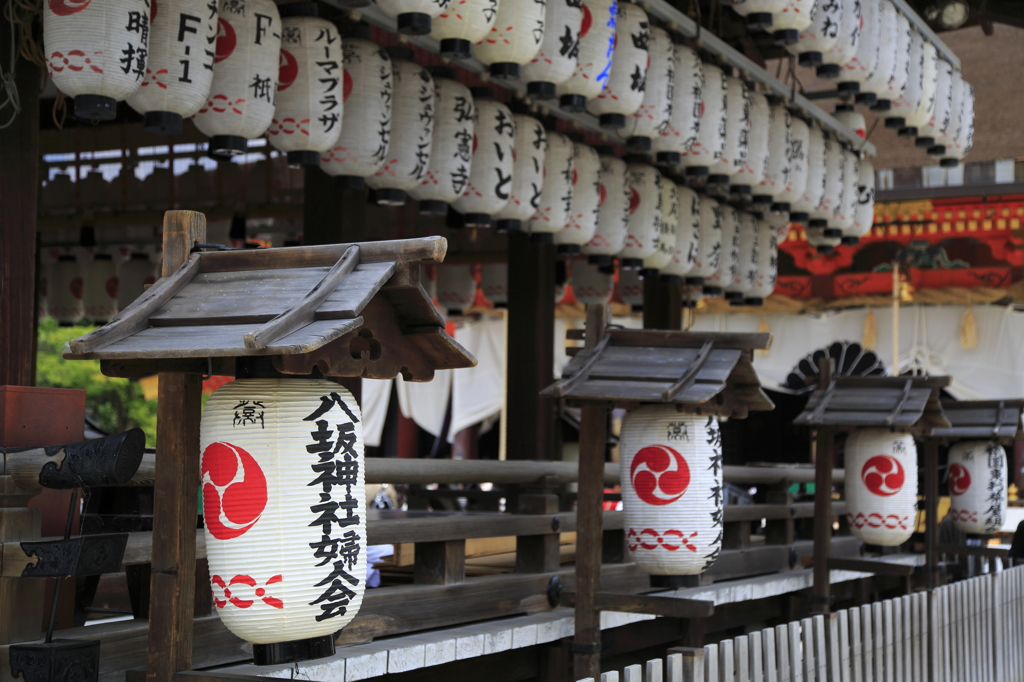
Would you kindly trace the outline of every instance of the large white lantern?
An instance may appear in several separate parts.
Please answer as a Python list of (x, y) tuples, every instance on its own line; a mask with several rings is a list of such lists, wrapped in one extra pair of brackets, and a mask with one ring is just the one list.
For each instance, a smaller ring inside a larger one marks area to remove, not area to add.
[(600, 200), (597, 229), (593, 238), (583, 246), (583, 253), (587, 255), (590, 263), (608, 267), (612, 265), (612, 257), (621, 251), (625, 244), (629, 223), (629, 212), (631, 192), (625, 162), (609, 152), (600, 154), (601, 170)]
[(859, 137), (863, 139), (866, 137), (866, 124), (864, 116), (851, 104), (836, 104), (833, 115), (835, 119), (847, 127)]
[(554, 233), (560, 231), (568, 224), (573, 202), (573, 182), (575, 153), (573, 142), (567, 135), (554, 131), (547, 131), (547, 149), (544, 161), (545, 167), (543, 185), (537, 210), (530, 220), (529, 229), (533, 239), (540, 241), (552, 241)]
[(712, 565), (721, 551), (724, 501), (721, 435), (716, 417), (680, 414), (673, 405), (647, 405), (629, 412), (623, 420), (620, 438), (620, 467), (626, 543), (632, 557), (640, 568), (652, 575), (689, 575), (702, 573)]
[(146, 77), (148, 43), (150, 32), (150, 3), (146, 0), (107, 0), (103, 2), (49, 0), (43, 4), (43, 46), (48, 74), (58, 89), (66, 95), (74, 98), (75, 116), (94, 121), (112, 120), (116, 115), (116, 104), (137, 92)]
[(837, 90), (846, 94), (858, 94), (862, 83), (866, 82), (880, 64), (881, 40), (888, 35), (882, 28), (882, 2), (892, 4), (887, 0), (862, 0), (856, 4), (855, 13), (860, 13), (860, 21), (858, 27), (858, 37), (854, 43), (855, 51), (841, 67)]
[(810, 23), (806, 28), (800, 30), (799, 37), (795, 43), (786, 45), (786, 49), (792, 54), (797, 55), (799, 65), (805, 67), (814, 67), (822, 64), (824, 53), (829, 52), (839, 43), (839, 30), (841, 26), (844, 2), (852, 2), (856, 0), (829, 0), (816, 3)]
[[(824, 190), (816, 207), (810, 210), (809, 214), (810, 218), (809, 226), (826, 228), (831, 227), (836, 215), (837, 210), (841, 210), (845, 185), (845, 163), (842, 146), (837, 141), (826, 135), (823, 140), (824, 168)], [(826, 236), (839, 236), (837, 232)]]
[(432, 19), (431, 37), (438, 41), (441, 55), (453, 59), (465, 59), (472, 56), (472, 45), (484, 39), (494, 26), (498, 11), (498, 0), (449, 0), (446, 7)]
[(963, 109), (963, 102), (966, 84), (960, 72), (953, 70), (952, 79), (949, 114), (938, 128), (934, 145), (927, 150), (930, 155), (943, 157), (947, 155), (947, 148), (955, 147)]
[(619, 129), (619, 135), (627, 140), (626, 147), (632, 151), (647, 152), (651, 150), (653, 140), (665, 133), (670, 123), (675, 85), (674, 66), (675, 52), (672, 40), (666, 30), (651, 26), (648, 52), (650, 65), (646, 71), (642, 102), (637, 110), (627, 118), (625, 125)]
[(84, 317), (83, 299), (83, 280), (78, 262), (75, 256), (70, 254), (61, 254), (53, 265), (48, 290), (48, 313), (56, 319), (61, 326), (73, 326)]
[(727, 186), (732, 178), (739, 172), (746, 160), (749, 148), (752, 104), (749, 90), (740, 78), (733, 76), (727, 76), (726, 142), (721, 155), (710, 168), (710, 174), (707, 181), (711, 185)]
[(490, 227), (492, 216), (500, 211), (507, 205), (511, 194), (514, 159), (515, 123), (509, 107), (493, 99), (493, 89), (484, 86), (472, 88), (475, 112), (472, 164), (466, 188), (460, 198), (452, 204), (453, 208), (463, 215), (465, 227)]
[(772, 15), (773, 38), (776, 45), (791, 45), (797, 42), (802, 31), (809, 27), (815, 14), (817, 0), (788, 0), (782, 10)]
[(722, 209), (717, 201), (706, 195), (699, 195), (699, 226), (698, 243), (692, 267), (686, 278), (686, 284), (701, 285), (718, 270), (722, 258), (723, 242), (723, 226)]
[(498, 79), (519, 79), (521, 66), (529, 63), (539, 52), (545, 31), (545, 2), (540, 0), (525, 2), (499, 2), (497, 15), (489, 32), (474, 48), (474, 56), (489, 67), (490, 77)]
[(757, 219), (750, 213), (742, 211), (738, 214), (739, 222), (738, 238), (739, 244), (737, 263), (733, 276), (732, 281), (725, 284), (725, 298), (735, 304), (742, 304), (756, 283), (758, 275), (762, 230)]
[(662, 206), (658, 246), (655, 252), (643, 260), (642, 271), (645, 277), (658, 275), (660, 271), (671, 263), (676, 253), (676, 232), (680, 215), (679, 191), (676, 183), (666, 177), (662, 179)]
[(615, 46), (607, 86), (596, 96), (588, 99), (587, 110), (599, 118), (600, 126), (617, 130), (625, 126), (627, 118), (637, 112), (644, 99), (646, 75), (649, 64), (650, 23), (646, 13), (637, 5), (627, 2), (619, 2)]
[(919, 129), (926, 125), (931, 118), (935, 110), (938, 91), (939, 71), (939, 57), (936, 49), (930, 41), (924, 41), (923, 55), (924, 55), (921, 98), (916, 109), (905, 118), (903, 128), (898, 132), (902, 136), (916, 138)]
[(777, 275), (777, 247), (779, 238), (775, 230), (765, 221), (759, 221), (758, 228), (759, 232), (757, 268), (757, 277), (754, 284), (746, 294), (743, 305), (761, 306), (765, 299), (773, 293), (775, 287)]
[(859, 244), (860, 233), (855, 230), (856, 214), (859, 196), (860, 166), (861, 162), (856, 153), (843, 148), (843, 158), (844, 168), (842, 202), (834, 214), (834, 222), (829, 225), (837, 227), (842, 231), (843, 243), (849, 245)]
[(471, 169), (474, 132), (474, 108), (472, 95), (468, 87), (456, 81), (454, 69), (447, 67), (432, 67), (430, 71), (434, 79), (435, 95), (433, 132), (430, 158), (424, 177), (419, 185), (409, 190), (409, 195), (418, 200), (420, 213), (432, 215), (445, 215), (449, 204), (455, 202), (465, 190)]
[(629, 220), (626, 240), (623, 249), (619, 252), (620, 262), (624, 268), (641, 268), (644, 259), (654, 254), (658, 247), (661, 229), (660, 225), (663, 201), (662, 187), (663, 181), (661, 174), (652, 166), (641, 163), (629, 163), (627, 173), (630, 193), (629, 204)]
[(334, 147), (321, 157), (321, 168), (328, 174), (336, 177), (337, 185), (358, 190), (365, 186), (365, 178), (376, 174), (383, 166), (388, 154), (392, 127), (394, 88), (392, 61), (384, 49), (364, 38), (345, 36), (343, 40), (344, 94), (344, 112), (341, 133)]
[(576, 254), (581, 252), (581, 247), (591, 241), (596, 232), (601, 200), (601, 161), (597, 151), (593, 147), (574, 140), (573, 148), (572, 198), (568, 219), (563, 229), (555, 233), (553, 239), (560, 253)]
[(982, 441), (968, 441), (955, 444), (950, 448), (948, 458), (948, 482), (951, 505), (949, 512), (957, 528), (966, 533), (989, 535), (999, 532), (1004, 522), (1007, 510), (1007, 459), (1005, 449), (997, 443)]
[(781, 191), (775, 195), (775, 201), (772, 206), (772, 211), (788, 212), (802, 197), (805, 190), (808, 176), (808, 160), (807, 156), (810, 145), (810, 129), (806, 121), (798, 116), (790, 116), (789, 144), (787, 156), (788, 174), (784, 175)]
[(144, 292), (147, 285), (152, 285), (157, 279), (156, 269), (146, 252), (132, 252), (128, 260), (123, 261), (118, 268), (118, 293), (117, 304), (118, 310), (123, 310)]
[(392, 58), (393, 93), (391, 132), (387, 157), (382, 167), (375, 175), (367, 177), (366, 183), (373, 191), (372, 196), (378, 204), (390, 206), (404, 205), (408, 191), (418, 186), (423, 180), (430, 161), (435, 120), (435, 88), (433, 79), (426, 69), (412, 61), (412, 49), (402, 46), (389, 47), (389, 53)]
[(437, 289), (437, 299), (439, 306), (447, 310), (449, 315), (460, 315), (472, 306), (476, 298), (477, 284), (470, 265), (440, 265), (437, 269), (436, 285)]
[(493, 304), (496, 309), (507, 308), (508, 300), (508, 263), (492, 263), (481, 266), (481, 275), (480, 288), (485, 298)]
[(496, 229), (500, 232), (523, 229), (523, 224), (531, 218), (540, 206), (541, 196), (544, 183), (545, 160), (547, 143), (547, 134), (542, 124), (535, 118), (522, 114), (514, 114), (515, 127), (513, 179), (509, 201), (501, 211), (494, 215)]
[[(877, 48), (876, 66), (860, 81), (862, 73), (859, 69), (860, 63), (859, 58), (853, 69), (848, 69), (849, 75), (844, 75), (839, 87), (851, 88), (843, 84), (848, 81), (858, 81), (857, 103), (868, 106), (876, 106), (879, 98), (886, 97), (890, 80), (894, 78), (897, 67), (901, 63), (904, 69), (903, 79), (905, 85), (905, 77), (907, 54), (900, 55), (900, 22), (894, 5), (888, 0), (872, 0), (876, 5), (874, 10), (878, 27), (876, 40)], [(865, 41), (872, 39), (866, 26), (860, 38)], [(904, 47), (909, 48), (909, 39)]]
[(862, 24), (862, 6), (860, 0), (843, 0), (836, 45), (822, 55), (822, 64), (817, 67), (817, 76), (824, 78), (836, 79), (840, 77), (844, 66), (857, 55), (859, 47)]
[(791, 212), (790, 217), (793, 222), (806, 222), (821, 203), (825, 193), (826, 183), (826, 161), (825, 140), (821, 129), (816, 126), (809, 128), (807, 151), (805, 164), (807, 168), (805, 188), (801, 196), (791, 204)]
[(278, 80), (280, 73), (281, 21), (277, 7), (271, 0), (218, 0), (218, 30), (212, 80), (206, 102), (192, 118), (196, 128), (210, 138), (209, 152), (215, 156), (228, 157), (246, 152), (247, 139), (260, 138), (268, 129), (274, 115)]
[(361, 413), (358, 404), (343, 386), (321, 379), (295, 378), (239, 379), (220, 387), (207, 401), (201, 422), (200, 443), (205, 538), (214, 603), (221, 622), (236, 636), (253, 643), (253, 660), (258, 664), (280, 663), (334, 654), (334, 634), (352, 620), (361, 606), (366, 572), (366, 521)]
[(860, 160), (857, 185), (856, 202), (854, 213), (854, 226), (851, 235), (859, 238), (868, 234), (873, 224), (874, 212), (875, 180), (875, 174), (873, 166), (869, 160), (865, 158)]
[(110, 321), (118, 311), (118, 266), (110, 253), (96, 253), (91, 260), (87, 262), (82, 270), (83, 288), (83, 306), (85, 315), (93, 324), (102, 325)]
[(609, 303), (612, 297), (614, 289), (614, 272), (604, 272), (602, 267), (590, 264), (582, 260), (573, 260), (571, 264), (571, 270), (573, 294), (578, 302), (585, 305), (594, 304), (603, 305)]
[(701, 92), (701, 114), (695, 142), (681, 155), (680, 162), (685, 168), (686, 176), (705, 177), (710, 173), (710, 167), (723, 158), (726, 147), (729, 84), (723, 70), (709, 62), (702, 62), (703, 85)]
[(546, 5), (544, 37), (540, 49), (534, 59), (521, 68), (521, 78), (527, 82), (527, 94), (537, 99), (546, 100), (555, 98), (557, 94), (557, 87), (571, 78), (577, 67), (577, 57), (580, 47), (580, 34), (584, 17), (584, 6), (581, 0), (549, 0)]
[(791, 172), (790, 156), (792, 116), (777, 96), (768, 96), (767, 100), (769, 105), (769, 118), (768, 153), (761, 182), (753, 188), (752, 203), (766, 207), (771, 206), (784, 191), (786, 182)]
[(344, 94), (344, 73), (342, 67), (342, 40), (334, 24), (327, 20), (298, 14), (304, 4), (283, 5), (280, 63), (276, 105), (270, 127), (267, 132), (270, 143), (275, 149), (286, 152), (289, 166), (318, 166), (321, 154), (335, 146), (342, 129)]
[(675, 166), (681, 162), (682, 155), (689, 151), (696, 141), (700, 130), (704, 106), (703, 102), (704, 76), (702, 63), (697, 52), (682, 43), (673, 45), (673, 55), (671, 113), (667, 125), (660, 135), (653, 138), (652, 147), (659, 165)]
[(940, 164), (945, 167), (950, 167), (958, 165), (959, 161), (963, 159), (971, 149), (973, 143), (974, 123), (974, 90), (970, 84), (965, 82), (963, 92), (957, 131), (954, 144), (948, 149), (945, 156), (941, 159)]
[(143, 115), (145, 131), (156, 134), (173, 135), (181, 134), (182, 119), (192, 117), (205, 104), (212, 82), (215, 51), (209, 47), (215, 42), (218, 30), (216, 4), (206, 0), (159, 0), (159, 7), (151, 15), (145, 78), (140, 87), (127, 101), (132, 108)]
[(907, 118), (914, 114), (921, 102), (924, 85), (925, 69), (925, 57), (924, 50), (925, 42), (919, 31), (908, 24), (907, 29), (909, 36), (907, 71), (904, 87), (898, 93), (893, 88), (895, 82), (890, 80), (889, 98), (885, 99), (887, 106), (880, 97), (877, 107), (885, 122), (887, 128), (899, 129), (905, 127)]
[(396, 28), (399, 33), (418, 36), (431, 33), (432, 27), (432, 19), (448, 8), (451, 0), (376, 0), (376, 4), (388, 15), (396, 18)]
[[(672, 259), (661, 270), (662, 277), (686, 277), (693, 269), (699, 245), (700, 231), (700, 197), (695, 191), (684, 185), (677, 185), (678, 209), (679, 213), (676, 222), (676, 234), (674, 251)], [(665, 178), (666, 183), (671, 181)]]
[(897, 546), (908, 540), (914, 532), (917, 507), (917, 450), (912, 436), (881, 429), (863, 429), (850, 434), (845, 444), (845, 496), (848, 524), (853, 535), (865, 543), (886, 546)]
[(746, 157), (740, 165), (736, 174), (732, 176), (730, 191), (750, 200), (760, 185), (765, 181), (770, 149), (770, 138), (773, 116), (766, 96), (760, 92), (749, 91), (750, 119)]
[(735, 277), (739, 266), (741, 225), (738, 211), (733, 206), (726, 204), (720, 207), (721, 215), (721, 249), (717, 267), (713, 273), (704, 279), (703, 292), (705, 296), (719, 296), (723, 294), (726, 287), (732, 283)]
[(598, 96), (607, 85), (612, 65), (612, 57), (616, 39), (616, 26), (618, 10), (617, 0), (582, 0), (583, 15), (580, 28), (578, 45), (571, 50), (576, 53), (577, 65), (570, 78), (557, 86), (556, 91), (559, 96), (559, 105), (562, 110), (579, 112), (584, 110), (589, 99)]
[(946, 60), (939, 58), (935, 61), (937, 65), (936, 87), (931, 115), (927, 121), (918, 127), (916, 143), (917, 147), (931, 148), (937, 145), (944, 138), (945, 130), (949, 127), (952, 116), (953, 106), (953, 89), (954, 81), (952, 65)]

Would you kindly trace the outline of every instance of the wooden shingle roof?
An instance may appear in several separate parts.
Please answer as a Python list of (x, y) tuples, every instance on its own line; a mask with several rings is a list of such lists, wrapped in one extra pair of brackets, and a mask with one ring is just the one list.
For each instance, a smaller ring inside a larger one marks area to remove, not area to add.
[(1024, 408), (1024, 400), (951, 401), (945, 399), (942, 403), (943, 412), (952, 426), (948, 428), (937, 428), (932, 431), (932, 437), (955, 439), (968, 438), (1007, 440), (1014, 438), (1020, 428), (1021, 413)]
[(945, 418), (939, 398), (939, 390), (950, 383), (949, 377), (837, 377), (824, 389), (817, 389), (810, 397), (804, 411), (793, 420), (796, 425), (847, 427), (874, 427), (916, 430), (926, 433), (935, 428), (950, 426)]

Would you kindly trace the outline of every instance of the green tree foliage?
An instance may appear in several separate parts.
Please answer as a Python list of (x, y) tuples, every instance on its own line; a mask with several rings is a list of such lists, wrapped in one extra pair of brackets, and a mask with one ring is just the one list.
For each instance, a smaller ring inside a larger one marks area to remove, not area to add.
[(135, 381), (104, 376), (100, 370), (100, 362), (95, 360), (71, 361), (61, 358), (68, 341), (92, 331), (92, 327), (79, 326), (71, 327), (60, 327), (52, 317), (40, 321), (37, 356), (37, 386), (86, 389), (86, 411), (88, 416), (107, 432), (116, 433), (135, 427), (142, 428), (146, 434), (147, 447), (155, 447), (156, 429), (157, 401), (145, 399), (140, 385)]

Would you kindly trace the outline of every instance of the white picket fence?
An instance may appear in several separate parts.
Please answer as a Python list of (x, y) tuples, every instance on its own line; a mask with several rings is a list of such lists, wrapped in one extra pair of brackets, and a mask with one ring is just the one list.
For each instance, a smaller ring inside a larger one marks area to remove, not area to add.
[[(839, 682), (1024, 682), (1024, 565), (920, 593), (809, 618), (679, 653), (624, 669), (621, 682)], [(618, 670), (601, 675), (601, 682), (620, 682)], [(591, 677), (580, 682), (594, 682)]]

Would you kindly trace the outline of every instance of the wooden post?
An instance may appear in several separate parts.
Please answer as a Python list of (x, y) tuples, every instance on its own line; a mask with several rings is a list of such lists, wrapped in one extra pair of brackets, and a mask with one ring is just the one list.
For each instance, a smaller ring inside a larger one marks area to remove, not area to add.
[(680, 289), (677, 283), (665, 283), (660, 280), (658, 275), (646, 276), (643, 281), (643, 328), (649, 329), (682, 330), (682, 303)]
[[(828, 564), (832, 533), (831, 490), (834, 453), (833, 448), (833, 432), (831, 428), (823, 426), (817, 429), (815, 445), (815, 514), (813, 551), (814, 561), (812, 597), (813, 601), (812, 610), (817, 613), (828, 613), (830, 609), (830, 576)], [(832, 358), (826, 357), (818, 360), (819, 376), (819, 385), (818, 390), (822, 392), (822, 399), (832, 379)]]
[(303, 242), (305, 246), (367, 241), (372, 240), (366, 228), (366, 203), (364, 190), (341, 189), (336, 186), (334, 177), (328, 175), (318, 167), (310, 167), (304, 171)]
[[(200, 463), (199, 440), (202, 375), (162, 371), (158, 376), (157, 450), (161, 453), (156, 465), (154, 492), (153, 539), (147, 660), (147, 682), (171, 682), (175, 673), (191, 668), (196, 562), (196, 530)], [(206, 222), (203, 213), (188, 211), (168, 211), (164, 217), (162, 277), (168, 276), (188, 259), (193, 244), (206, 241)]]
[(938, 527), (937, 514), (938, 492), (938, 444), (934, 438), (927, 438), (924, 445), (925, 489), (925, 504), (926, 526), (925, 538), (926, 544), (926, 552), (927, 590), (934, 590), (937, 586), (937, 576), (938, 566), (936, 549), (938, 542)]
[[(604, 404), (586, 403), (582, 408), (579, 451), (579, 472), (577, 506), (577, 550), (575, 570), (575, 596), (574, 679), (599, 678), (601, 655), (600, 611), (595, 607), (595, 594), (600, 589), (602, 560), (603, 480), (607, 432), (608, 407)], [(603, 305), (587, 305), (585, 348), (594, 348), (603, 336), (607, 318), (607, 307)]]

